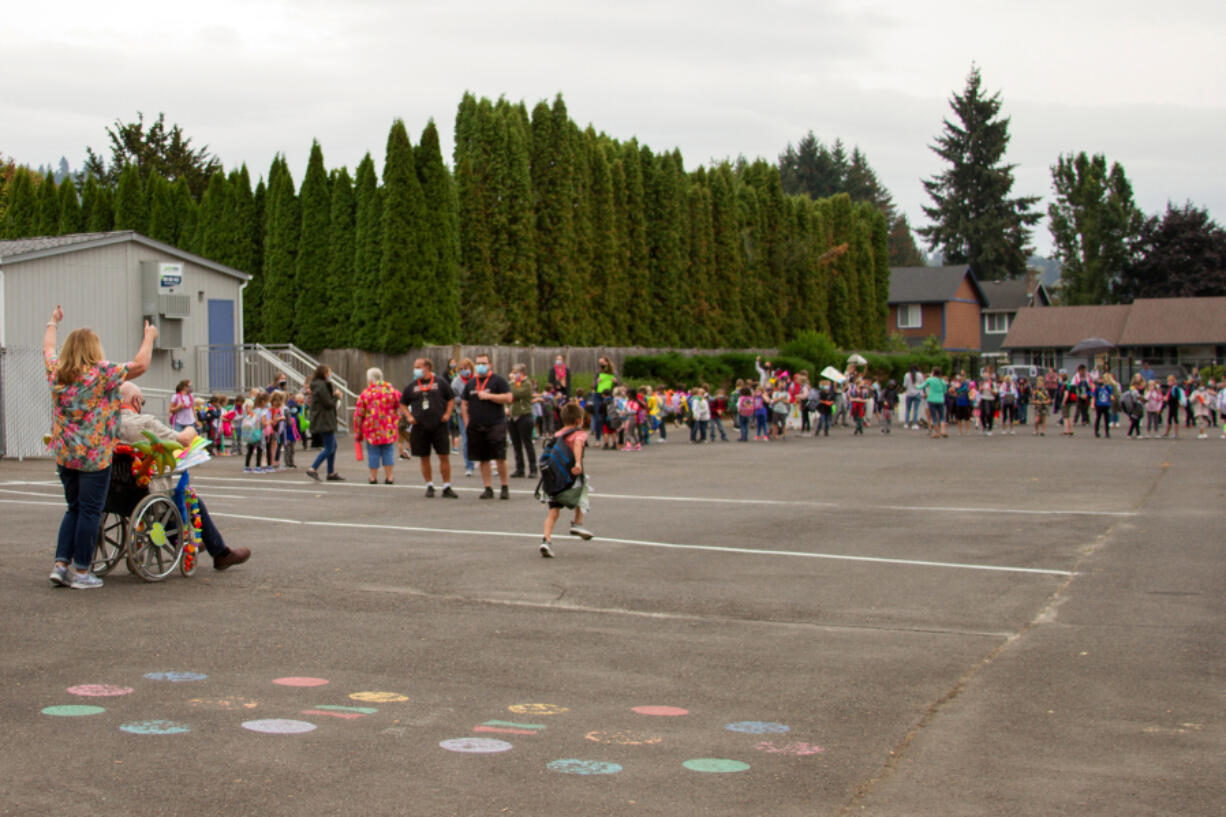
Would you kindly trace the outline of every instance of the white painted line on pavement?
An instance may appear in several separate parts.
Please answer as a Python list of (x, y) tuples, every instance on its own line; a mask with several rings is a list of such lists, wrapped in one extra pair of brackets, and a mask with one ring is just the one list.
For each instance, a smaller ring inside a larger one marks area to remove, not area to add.
[(66, 506), (63, 500), (52, 502), (43, 502), (30, 500), (0, 499), (0, 503), (7, 504), (29, 505), (48, 506), (58, 507), (62, 509)]

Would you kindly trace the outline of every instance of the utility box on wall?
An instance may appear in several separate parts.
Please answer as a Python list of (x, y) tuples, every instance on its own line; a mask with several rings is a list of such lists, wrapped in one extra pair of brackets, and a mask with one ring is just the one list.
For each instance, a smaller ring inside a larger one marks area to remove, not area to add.
[(160, 332), (153, 348), (167, 350), (180, 349), (184, 347), (183, 321), (190, 316), (191, 297), (187, 292), (185, 277), (185, 265), (180, 262), (141, 261), (141, 277), (142, 311), (145, 318), (156, 326)]

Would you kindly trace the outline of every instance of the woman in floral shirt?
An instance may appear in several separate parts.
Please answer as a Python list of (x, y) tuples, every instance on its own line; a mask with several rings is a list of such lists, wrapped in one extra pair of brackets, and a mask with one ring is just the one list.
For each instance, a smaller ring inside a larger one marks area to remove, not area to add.
[[(121, 401), (118, 388), (123, 381), (137, 377), (148, 369), (156, 328), (145, 322), (143, 341), (134, 360), (121, 366), (104, 360), (99, 338), (93, 330), (84, 327), (69, 333), (60, 354), (56, 354), (56, 330), (64, 314), (58, 304), (46, 328), (43, 346), (45, 365), (52, 394), (53, 426), (50, 440), (68, 506), (59, 529), (54, 567), (50, 577), (52, 584), (80, 589), (100, 588), (103, 581), (89, 573), (109, 482), (112, 449), (118, 434)], [(75, 570), (67, 568), (71, 559)]]
[(372, 368), (367, 371), (368, 387), (359, 395), (354, 416), (355, 439), (359, 442), (365, 441), (370, 474), (369, 484), (377, 484), (378, 467), (382, 463), (385, 473), (385, 484), (393, 484), (393, 468), (395, 460), (395, 444), (398, 434), (397, 424), (401, 393), (384, 380), (380, 369)]

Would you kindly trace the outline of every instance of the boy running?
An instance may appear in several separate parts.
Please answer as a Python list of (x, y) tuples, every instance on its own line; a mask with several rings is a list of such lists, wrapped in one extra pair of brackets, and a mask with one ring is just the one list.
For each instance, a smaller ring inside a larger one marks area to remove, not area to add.
[(570, 471), (576, 478), (568, 488), (547, 498), (549, 510), (544, 524), (543, 539), (538, 549), (543, 558), (553, 558), (551, 533), (563, 508), (574, 508), (574, 516), (569, 533), (586, 541), (593, 538), (593, 534), (581, 525), (585, 513), (589, 508), (589, 489), (583, 469), (583, 454), (588, 432), (582, 430), (583, 410), (576, 402), (568, 402), (561, 410), (562, 429), (557, 432), (555, 445), (568, 446), (573, 454), (574, 464)]

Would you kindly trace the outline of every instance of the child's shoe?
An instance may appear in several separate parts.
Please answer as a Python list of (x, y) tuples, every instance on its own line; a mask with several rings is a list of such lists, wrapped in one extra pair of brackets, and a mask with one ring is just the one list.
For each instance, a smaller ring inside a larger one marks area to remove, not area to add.
[(552, 558), (554, 555), (551, 546), (551, 542), (548, 540), (543, 540), (539, 547), (540, 555), (544, 558)]

